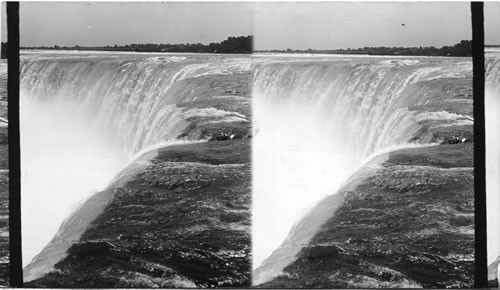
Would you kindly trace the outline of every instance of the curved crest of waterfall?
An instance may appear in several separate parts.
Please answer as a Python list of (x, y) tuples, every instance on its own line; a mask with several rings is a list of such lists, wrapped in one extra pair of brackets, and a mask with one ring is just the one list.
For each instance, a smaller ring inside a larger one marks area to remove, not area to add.
[[(21, 62), (21, 133), (23, 214), (22, 220), (23, 234), (23, 264), (27, 265), (55, 235), (60, 225), (81, 202), (96, 192), (105, 189), (111, 181), (139, 155), (153, 149), (171, 144), (202, 141), (209, 137), (202, 134), (200, 128), (218, 123), (249, 122), (249, 116), (242, 113), (234, 103), (232, 108), (222, 109), (213, 106), (223, 98), (245, 102), (230, 95), (216, 95), (212, 87), (217, 85), (214, 79), (227, 75), (249, 75), (250, 62), (249, 58), (234, 56), (149, 54), (97, 53), (25, 53)], [(41, 274), (34, 264), (29, 272), (37, 274), (27, 278), (32, 279)], [(58, 249), (58, 254), (64, 254), (65, 249)], [(76, 232), (71, 239), (79, 237)]]
[[(189, 124), (188, 120), (192, 113), (176, 105), (190, 102), (202, 97), (202, 92), (193, 91), (189, 83), (182, 81), (210, 75), (229, 74), (245, 70), (245, 63), (224, 61), (205, 63), (179, 56), (163, 57), (87, 57), (60, 57), (56, 59), (39, 57), (25, 58), (21, 65), (21, 95), (24, 101), (52, 107), (56, 105), (88, 122), (93, 129), (106, 134), (107, 138), (120, 146), (128, 154), (133, 154), (146, 147), (161, 142), (176, 139)], [(230, 112), (216, 112), (224, 117), (235, 115)]]
[[(411, 58), (333, 57), (302, 59), (269, 57), (262, 58), (254, 73), (253, 96), (253, 120), (256, 133), (253, 144), (254, 187), (253, 200), (253, 268), (257, 268), (284, 240), (297, 219), (324, 197), (335, 193), (344, 182), (370, 158), (380, 152), (407, 146), (419, 146), (439, 142), (430, 131), (439, 127), (458, 125), (473, 125), (473, 117), (448, 111), (422, 109), (430, 102), (443, 97), (437, 89), (441, 79), (463, 79), (472, 77), (470, 60), (434, 58)], [(470, 99), (462, 99), (465, 105), (472, 106)], [(310, 226), (317, 228), (320, 224)]]

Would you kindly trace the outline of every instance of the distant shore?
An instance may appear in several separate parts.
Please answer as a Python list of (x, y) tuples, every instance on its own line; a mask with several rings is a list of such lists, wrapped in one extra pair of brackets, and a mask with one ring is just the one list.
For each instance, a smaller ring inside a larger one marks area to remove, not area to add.
[(104, 55), (109, 54), (119, 54), (128, 55), (132, 54), (143, 55), (250, 55), (246, 53), (233, 53), (229, 54), (215, 53), (208, 53), (186, 52), (157, 52), (131, 51), (93, 50), (66, 50), (44, 49), (29, 49), (21, 48), (20, 51), (21, 55), (24, 54), (69, 54), (67, 55), (74, 54), (93, 54), (97, 55), (100, 54)]
[(27, 50), (34, 49), (53, 50), (94, 51), (106, 51), (145, 52), (154, 52), (197, 53), (211, 53), (234, 54), (243, 54), (252, 53), (253, 36), (249, 35), (248, 36), (230, 37), (218, 43), (203, 44), (199, 43), (173, 44), (154, 44), (150, 43), (144, 44), (137, 44), (97, 46), (81, 46), (77, 45), (69, 47), (56, 45), (52, 46), (26, 47), (21, 47), (21, 49)]
[(463, 40), (452, 46), (445, 46), (438, 48), (432, 46), (428, 47), (366, 47), (353, 49), (349, 48), (345, 49), (323, 50), (312, 49), (302, 50), (294, 50), (290, 49), (282, 50), (254, 50), (254, 53), (296, 53), (319, 54), (327, 54), (372, 55), (406, 56), (439, 56), (462, 57), (472, 57), (472, 41), (468, 40)]
[[(134, 44), (122, 46), (101, 46), (89, 47), (77, 46), (69, 47), (56, 45), (48, 47), (43, 46), (39, 47), (21, 47), (20, 49), (26, 51), (50, 51), (95, 52), (125, 52), (148, 53), (170, 53), (209, 54), (264, 54), (268, 53), (277, 54), (303, 54), (326, 55), (351, 55), (392, 56), (432, 56), (455, 57), (472, 57), (471, 53), (472, 41), (464, 40), (452, 46), (444, 46), (440, 48), (431, 47), (368, 47), (353, 49), (347, 49), (319, 50), (315, 49), (299, 50), (286, 49), (256, 50), (252, 50), (253, 39), (252, 35), (245, 37), (230, 37), (226, 40), (220, 43), (212, 43), (208, 45), (198, 44)], [(485, 50), (490, 50), (500, 48), (500, 45), (485, 45)], [(6, 43), (2, 43), (2, 47), (6, 46)], [(5, 57), (5, 50), (2, 56)]]

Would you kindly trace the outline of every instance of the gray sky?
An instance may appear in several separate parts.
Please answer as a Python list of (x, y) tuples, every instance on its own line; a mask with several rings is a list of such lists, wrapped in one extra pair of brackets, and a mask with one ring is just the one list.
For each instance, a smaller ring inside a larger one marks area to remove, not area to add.
[[(200, 3), (194, 2), (160, 3), (123, 3), (111, 2), (105, 3), (23, 2), (21, 6), (21, 46), (63, 45), (105, 45), (139, 43), (200, 43), (219, 42), (230, 36), (255, 34), (255, 49), (303, 49), (312, 48), (319, 49), (354, 48), (368, 46), (435, 46), (452, 45), (463, 39), (471, 39), (470, 6), (469, 2), (390, 2), (386, 3), (362, 2), (258, 2), (254, 3), (236, 2)], [(485, 4), (485, 17), (486, 43), (500, 44), (500, 2)], [(2, 24), (2, 38), (5, 38), (4, 26)]]
[(500, 2), (486, 2), (484, 5), (485, 29), (485, 44), (500, 44)]
[(53, 45), (68, 46), (79, 45), (84, 46), (141, 43), (200, 43), (219, 42), (230, 36), (250, 35), (252, 31), (252, 20), (251, 5), (247, 3), (232, 3), (228, 2), (210, 3), (185, 2), (181, 3), (165, 3), (157, 2), (153, 3), (113, 2), (62, 3), (52, 2), (22, 2), (20, 6), (20, 28), (21, 46), (30, 46)]
[[(313, 3), (280, 2), (276, 3), (177, 3), (42, 3), (26, 3), (21, 3), (21, 46), (55, 45), (107, 45), (154, 42), (153, 43), (217, 42), (231, 36), (255, 34), (255, 49), (290, 48), (298, 49), (317, 48), (354, 48), (368, 46), (433, 46), (452, 45), (460, 40), (471, 38), (470, 7), (468, 2), (408, 3), (319, 2)], [(485, 7), (485, 35), (487, 44), (500, 44), (500, 2), (486, 2)], [(5, 14), (1, 14), (2, 42), (6, 39)], [(252, 29), (253, 15), (255, 16), (255, 25)], [(252, 5), (255, 11), (252, 15)], [(3, 9), (6, 2), (2, 2)]]
[(0, 7), (1, 11), (0, 14), (0, 22), (1, 38), (1, 42), (5, 42), (7, 41), (6, 26), (6, 20), (7, 22), (6, 15), (6, 6), (5, 2), (1, 2)]
[(300, 3), (259, 3), (256, 7), (255, 21), (256, 49), (287, 48), (307, 49), (350, 48), (369, 46), (440, 46), (454, 44), (464, 39), (471, 39), (471, 27), (470, 4), (466, 2), (439, 2), (435, 3), (409, 2), (405, 3), (397, 2), (374, 3), (364, 2), (320, 2), (312, 3), (302, 2)]

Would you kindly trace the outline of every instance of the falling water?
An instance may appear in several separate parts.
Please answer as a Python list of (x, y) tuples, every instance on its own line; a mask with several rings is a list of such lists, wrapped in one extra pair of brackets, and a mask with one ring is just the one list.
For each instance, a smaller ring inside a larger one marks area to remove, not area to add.
[[(76, 208), (79, 203), (107, 187), (110, 181), (138, 155), (146, 150), (178, 142), (179, 138), (193, 142), (201, 138), (195, 126), (189, 126), (193, 120), (197, 122), (248, 121), (244, 115), (211, 107), (200, 108), (192, 107), (185, 104), (206, 97), (206, 93), (198, 88), (200, 84), (210, 84), (209, 76), (238, 73), (249, 69), (245, 59), (211, 56), (179, 55), (68, 53), (36, 53), (23, 55), (21, 66), (21, 123), (23, 264), (27, 265), (55, 235), (61, 224)], [(29, 273), (31, 280), (41, 273), (37, 265)], [(64, 254), (65, 249), (57, 249), (58, 253)], [(77, 238), (79, 233), (74, 233), (71, 238)], [(48, 270), (44, 262), (44, 271)]]
[(422, 91), (420, 84), (440, 78), (463, 78), (472, 74), (470, 61), (413, 58), (407, 59), (327, 57), (323, 58), (300, 59), (277, 57), (268, 57), (263, 60), (254, 73), (253, 99), (255, 135), (253, 143), (253, 269), (257, 268), (284, 240), (293, 225), (313, 206), (325, 196), (336, 193), (340, 186), (373, 154), (390, 148), (430, 143), (431, 139), (421, 128), (421, 121), (436, 118), (447, 118), (451, 122), (472, 124), (470, 117), (444, 112), (423, 112), (411, 110), (412, 106), (424, 105), (435, 96), (431, 93)]

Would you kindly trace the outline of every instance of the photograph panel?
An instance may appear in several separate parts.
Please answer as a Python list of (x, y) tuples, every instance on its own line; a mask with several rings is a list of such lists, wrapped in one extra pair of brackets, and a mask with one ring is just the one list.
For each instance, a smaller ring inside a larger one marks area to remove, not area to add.
[(251, 179), (250, 153), (251, 117), (250, 99), (251, 79), (250, 63), (252, 18), (249, 3), (92, 3), (39, 3), (21, 3), (20, 12), (21, 56), (20, 125), (21, 135), (23, 262), (25, 287), (169, 288), (180, 287), (242, 287), (250, 285), (251, 259), (250, 231)]
[(461, 288), (474, 286), (474, 149), (470, 3), (419, 3), (399, 2), (383, 3), (343, 2), (255, 3), (255, 67), (253, 87), (254, 130), (253, 145), (253, 284), (265, 288), (415, 288)]
[[(23, 271), (25, 288), (193, 288), (197, 287), (326, 288), (473, 288), (475, 264), (474, 191), (474, 137), (472, 47), (470, 2), (177, 2), (171, 3), (107, 2), (23, 2), (20, 9), (21, 59), (20, 81), (21, 185)], [(488, 260), (490, 285), (498, 285), (498, 171), (499, 42), (494, 19), (486, 24), (486, 137), (488, 220)], [(5, 235), (5, 271), (8, 275), (7, 63), (1, 61), (0, 78), (0, 129), (5, 131), (2, 177), (5, 187)], [(499, 11), (495, 2), (484, 11)], [(2, 21), (2, 49), (5, 39)]]

